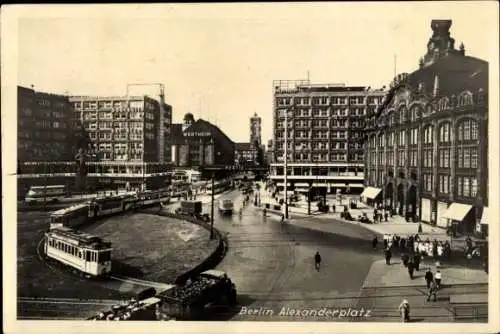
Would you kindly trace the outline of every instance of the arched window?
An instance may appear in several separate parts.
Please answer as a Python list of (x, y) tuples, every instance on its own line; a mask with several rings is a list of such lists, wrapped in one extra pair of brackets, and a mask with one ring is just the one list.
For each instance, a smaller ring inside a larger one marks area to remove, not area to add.
[(425, 144), (432, 144), (433, 140), (433, 130), (434, 130), (432, 125), (427, 125), (423, 130), (424, 139), (423, 142)]
[(410, 115), (409, 117), (411, 122), (414, 122), (418, 120), (419, 118), (419, 107), (417, 106), (415, 106), (411, 108), (409, 113)]
[(441, 124), (439, 128), (439, 135), (438, 133), (439, 142), (445, 143), (450, 142), (450, 123), (443, 123), (445, 124)]
[(460, 143), (462, 141), (477, 140), (478, 138), (478, 125), (476, 121), (471, 119), (467, 119), (462, 121), (458, 124), (457, 131), (457, 139)]
[(398, 117), (399, 115), (399, 123), (401, 124), (405, 123), (406, 119), (406, 109), (405, 107), (401, 107), (399, 110)]
[(438, 111), (444, 111), (448, 109), (449, 107), (449, 99), (446, 97), (444, 97), (440, 99), (438, 103)]
[(458, 106), (463, 106), (472, 105), (473, 103), (473, 96), (471, 92), (469, 91), (464, 91), (459, 95), (458, 102)]

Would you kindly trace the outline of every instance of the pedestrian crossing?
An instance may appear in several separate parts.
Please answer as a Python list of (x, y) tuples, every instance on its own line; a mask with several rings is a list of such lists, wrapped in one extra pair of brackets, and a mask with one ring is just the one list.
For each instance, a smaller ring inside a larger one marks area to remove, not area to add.
[(401, 287), (367, 288), (362, 289), (361, 293), (358, 300), (357, 308), (371, 309), (372, 320), (364, 319), (366, 321), (401, 322), (398, 308), (403, 299), (409, 300), (411, 317), (414, 321), (435, 322), (454, 322), (454, 311), (453, 307), (450, 303), (450, 296), (453, 295), (467, 293), (483, 293), (487, 292), (487, 285), (476, 285), (444, 287), (438, 292), (436, 301), (427, 301), (427, 291), (425, 286), (419, 287)]

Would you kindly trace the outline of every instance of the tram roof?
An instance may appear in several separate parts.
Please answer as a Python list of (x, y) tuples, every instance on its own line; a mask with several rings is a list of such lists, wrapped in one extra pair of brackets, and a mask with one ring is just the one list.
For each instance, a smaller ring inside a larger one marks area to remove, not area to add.
[(72, 229), (67, 227), (62, 226), (54, 228), (50, 231), (53, 236), (60, 237), (64, 239), (68, 239), (68, 242), (75, 241), (79, 244), (90, 246), (95, 245), (109, 247), (111, 246), (111, 242), (105, 241), (100, 237)]
[(59, 216), (67, 214), (69, 212), (80, 209), (87, 208), (88, 208), (88, 204), (84, 203), (80, 204), (78, 204), (62, 209), (61, 209), (52, 213), (51, 216)]

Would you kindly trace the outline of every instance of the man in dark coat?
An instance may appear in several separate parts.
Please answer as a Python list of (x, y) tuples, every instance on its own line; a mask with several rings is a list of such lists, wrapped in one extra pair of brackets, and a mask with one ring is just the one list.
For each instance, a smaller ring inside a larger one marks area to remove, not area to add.
[(315, 267), (318, 272), (320, 269), (321, 260), (321, 256), (319, 252), (320, 251), (317, 251), (314, 258), (315, 262)]
[(433, 278), (433, 274), (430, 268), (428, 268), (425, 274), (425, 277), (424, 277), (426, 281), (427, 285), (427, 289), (431, 288), (430, 287), (431, 281), (432, 283), (434, 276)]
[(414, 258), (414, 262), (416, 271), (419, 271), (419, 267), (421, 262), (421, 255), (417, 252), (416, 254), (415, 252)]
[(378, 241), (377, 236), (374, 236), (373, 240), (372, 241), (372, 246), (375, 250), (377, 247)]
[(390, 262), (392, 255), (390, 248), (386, 247), (388, 248), (385, 248), (384, 253), (386, 261), (386, 264), (389, 265), (390, 265)]
[(437, 299), (437, 286), (435, 281), (433, 279), (430, 283), (428, 290), (427, 302), (428, 301), (430, 301), (431, 297), (432, 295), (433, 297), (433, 301), (436, 301)]
[(414, 268), (415, 270), (414, 264), (413, 262), (408, 262), (408, 272), (411, 280), (412, 278), (413, 280)]

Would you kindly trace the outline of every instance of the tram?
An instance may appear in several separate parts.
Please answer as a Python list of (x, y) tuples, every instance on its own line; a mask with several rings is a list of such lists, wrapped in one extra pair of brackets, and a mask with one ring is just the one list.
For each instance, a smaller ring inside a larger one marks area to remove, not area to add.
[(104, 275), (111, 272), (111, 242), (105, 241), (99, 237), (68, 228), (70, 227), (58, 226), (45, 233), (45, 255), (49, 258), (76, 269), (82, 275), (95, 277)]

